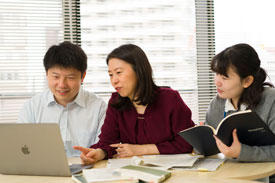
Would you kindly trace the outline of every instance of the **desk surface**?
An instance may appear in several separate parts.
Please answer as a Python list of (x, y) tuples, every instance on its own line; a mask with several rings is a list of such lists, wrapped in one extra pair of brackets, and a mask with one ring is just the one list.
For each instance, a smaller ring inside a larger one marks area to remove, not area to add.
[[(196, 177), (196, 178), (200, 177), (206, 179), (210, 178), (209, 179), (213, 178), (218, 179), (227, 179), (225, 178), (232, 179), (254, 180), (264, 178), (272, 175), (275, 174), (275, 162), (250, 163), (242, 163), (235, 161), (231, 160), (227, 160), (224, 164), (215, 171), (211, 172), (204, 172), (194, 171), (182, 170), (178, 169), (173, 171), (172, 178), (175, 174), (175, 176), (190, 177)], [(103, 161), (99, 162), (94, 166), (97, 168), (101, 168), (106, 166), (107, 159)]]
[[(275, 173), (275, 162), (261, 163), (241, 163), (234, 161), (226, 161), (225, 164), (220, 167), (216, 171), (212, 172), (204, 172), (176, 170), (172, 172), (172, 176), (164, 182), (167, 183), (175, 183), (179, 182), (180, 183), (191, 182), (195, 183), (199, 182), (210, 183), (254, 183), (257, 181), (252, 181), (252, 179), (258, 179), (266, 177), (271, 175)], [(17, 183), (27, 183), (25, 182), (32, 183), (75, 183), (70, 177), (57, 177), (35, 176), (28, 176), (6, 175), (0, 175), (0, 182)], [(95, 168), (105, 167), (107, 160), (96, 163)], [(74, 159), (70, 159), (70, 162), (75, 163), (79, 163), (81, 159), (77, 158), (72, 158)]]
[[(56, 177), (36, 176), (31, 176), (1, 175), (0, 173), (0, 182), (3, 183), (76, 183), (69, 177)], [(196, 183), (246, 183), (260, 183), (256, 181), (247, 180), (227, 179), (217, 179), (202, 177), (192, 177), (190, 176), (186, 177), (176, 173), (175, 175), (173, 172), (172, 177), (171, 177), (164, 182), (167, 183), (191, 183), (189, 182)], [(116, 182), (111, 182), (114, 183), (124, 183), (120, 181)]]

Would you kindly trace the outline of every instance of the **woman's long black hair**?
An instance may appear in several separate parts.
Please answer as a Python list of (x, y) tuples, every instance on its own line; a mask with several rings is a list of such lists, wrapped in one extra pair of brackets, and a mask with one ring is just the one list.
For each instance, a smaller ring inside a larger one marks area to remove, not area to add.
[(249, 106), (247, 107), (252, 109), (256, 107), (256, 105), (260, 102), (263, 90), (265, 86), (275, 87), (271, 83), (265, 82), (267, 75), (264, 69), (259, 66), (261, 62), (256, 51), (250, 45), (241, 43), (243, 44), (237, 44), (227, 48), (218, 54), (212, 59), (211, 64), (211, 70), (217, 73), (228, 77), (228, 74), (227, 74), (229, 67), (232, 67), (240, 77), (242, 80), (248, 76), (253, 76), (254, 80), (252, 84), (247, 88), (245, 88), (239, 100), (238, 105), (238, 109), (241, 103), (244, 103)]
[(135, 102), (140, 105), (145, 105), (150, 104), (155, 100), (155, 96), (157, 88), (158, 88), (154, 82), (153, 80), (152, 73), (152, 69), (147, 57), (143, 50), (139, 47), (135, 45), (131, 44), (125, 44), (113, 50), (107, 57), (106, 62), (108, 66), (108, 64), (110, 59), (115, 58), (120, 59), (130, 64), (135, 72), (137, 77), (137, 83), (136, 90), (133, 97), (134, 101), (129, 101), (131, 100), (127, 97), (123, 97), (119, 96), (118, 100), (114, 102), (110, 105), (116, 108), (121, 110), (129, 108), (132, 104), (132, 102)]

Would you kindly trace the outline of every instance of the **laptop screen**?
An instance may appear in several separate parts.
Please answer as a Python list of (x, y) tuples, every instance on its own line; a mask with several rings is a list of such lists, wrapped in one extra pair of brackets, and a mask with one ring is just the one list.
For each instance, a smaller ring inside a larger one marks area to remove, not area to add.
[(65, 153), (63, 141), (62, 141), (58, 124), (53, 123), (33, 124), (20, 124), (12, 123), (6, 124), (0, 123), (0, 150), (1, 154), (0, 159), (0, 173), (5, 174), (30, 175), (64, 176), (72, 176), (68, 165), (68, 161)]

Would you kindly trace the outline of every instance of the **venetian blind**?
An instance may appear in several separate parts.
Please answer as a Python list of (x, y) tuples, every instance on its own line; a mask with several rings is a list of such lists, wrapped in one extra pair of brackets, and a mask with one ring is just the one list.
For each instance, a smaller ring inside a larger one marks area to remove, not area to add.
[(213, 46), (214, 42), (212, 14), (211, 9), (213, 5), (212, 1), (200, 0), (195, 1), (190, 0), (186, 1), (158, 1), (116, 0), (112, 1), (96, 0), (91, 1), (67, 0), (59, 1), (55, 0), (47, 1), (16, 0), (16, 1), (0, 1), (1, 48), (0, 53), (1, 75), (0, 79), (1, 85), (0, 97), (1, 101), (0, 108), (0, 122), (15, 122), (20, 108), (25, 100), (44, 89), (47, 85), (42, 60), (45, 53), (49, 46), (56, 44), (64, 40), (69, 40), (82, 46), (88, 56), (88, 71), (84, 84), (85, 88), (95, 92), (107, 101), (113, 90), (109, 81), (105, 60), (107, 53), (119, 45), (127, 43), (133, 43), (142, 47), (147, 54), (154, 70), (154, 77), (157, 84), (163, 86), (169, 86), (179, 91), (183, 99), (191, 109), (193, 113), (193, 118), (195, 122), (204, 118), (206, 107), (211, 96), (212, 87), (206, 86), (212, 84), (212, 77), (209, 73), (209, 60), (213, 53)]
[(19, 111), (25, 101), (36, 93), (41, 92), (47, 84), (45, 78), (45, 73), (43, 65), (43, 56), (50, 45), (60, 43), (63, 39), (63, 27), (62, 0), (1, 0), (0, 3), (0, 122), (16, 122)]
[(169, 86), (179, 91), (183, 99), (191, 109), (193, 114), (193, 119), (195, 122), (204, 120), (207, 107), (211, 99), (215, 93), (215, 87), (213, 87), (213, 75), (210, 71), (210, 60), (214, 54), (214, 23), (213, 0), (188, 0), (184, 1), (178, 0), (163, 1), (155, 0), (115, 0), (111, 1), (97, 0), (81, 0), (81, 25), (82, 47), (88, 55), (89, 59), (89, 68), (85, 87), (96, 92), (107, 100), (113, 90), (109, 81), (105, 59), (107, 54), (116, 47), (122, 44), (131, 43), (139, 45), (146, 53), (152, 65), (156, 83), (161, 86)]
[(169, 86), (174, 89), (178, 90), (186, 104), (189, 106), (193, 113), (193, 120), (198, 122), (198, 98), (196, 50), (196, 25), (195, 0), (171, 0), (167, 1), (151, 0), (114, 0), (110, 1), (100, 0), (81, 0), (80, 8), (81, 10), (81, 41), (82, 47), (88, 55), (89, 60), (88, 65), (88, 71), (85, 80), (85, 87), (97, 93), (108, 100), (113, 90), (109, 81), (109, 77), (107, 72), (106, 55), (121, 44), (132, 43), (138, 45), (144, 50), (148, 57), (153, 69), (154, 79), (159, 86)]
[(65, 41), (69, 41), (80, 46), (81, 46), (81, 42), (80, 25), (80, 18), (81, 20), (80, 13), (80, 4), (79, 0), (63, 0), (63, 8), (64, 26), (64, 39)]
[(214, 14), (214, 4), (213, 0), (196, 0), (196, 32), (197, 54), (197, 75), (198, 81), (197, 79), (198, 93), (198, 115), (200, 121), (205, 121), (205, 117), (208, 106), (211, 100), (216, 94), (216, 88), (214, 84), (214, 76), (211, 70), (211, 60), (215, 53), (215, 37)]

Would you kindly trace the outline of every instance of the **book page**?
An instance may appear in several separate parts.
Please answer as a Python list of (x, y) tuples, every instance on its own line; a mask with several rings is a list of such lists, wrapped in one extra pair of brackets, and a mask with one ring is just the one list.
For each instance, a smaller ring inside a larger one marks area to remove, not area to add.
[(174, 167), (192, 167), (194, 163), (199, 159), (197, 158), (203, 157), (199, 155), (183, 154), (176, 154), (174, 155), (149, 155), (143, 156), (142, 160), (144, 165), (148, 164), (158, 166), (164, 167), (168, 169)]
[(239, 111), (231, 114), (222, 119), (220, 123), (218, 125), (216, 129), (216, 131), (215, 135), (217, 135), (218, 132), (220, 127), (222, 124), (226, 119), (231, 117), (232, 116), (245, 113), (249, 113), (253, 111), (250, 110), (247, 110), (243, 111)]
[(128, 165), (131, 165), (132, 163), (132, 158), (119, 158), (115, 159), (108, 159), (107, 166), (107, 168), (115, 169), (118, 168)]
[(118, 169), (104, 168), (97, 168), (95, 169), (90, 169), (88, 170), (84, 169), (83, 172), (83, 176), (86, 180), (88, 183), (99, 182), (113, 181), (120, 180), (136, 180), (132, 178), (129, 178), (129, 176), (123, 176)]
[(141, 157), (133, 156), (135, 157), (123, 159), (125, 158), (119, 159), (109, 159), (107, 164), (107, 168), (119, 168), (128, 165), (148, 165), (159, 166), (160, 169), (168, 169), (174, 167), (191, 167), (198, 159), (199, 158), (204, 157), (200, 155), (184, 154), (172, 154), (170, 155), (145, 155)]
[(179, 132), (180, 133), (187, 131), (189, 131), (195, 128), (206, 128), (206, 127), (210, 128), (213, 132), (215, 134), (216, 133), (216, 129), (213, 127), (209, 125), (205, 124), (203, 125), (196, 125), (192, 127), (185, 129)]
[(193, 166), (194, 167), (188, 167), (178, 168), (181, 169), (187, 170), (204, 171), (214, 171), (218, 169), (218, 167), (219, 167), (227, 160), (223, 159), (218, 159), (206, 158), (202, 158), (198, 160)]

